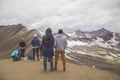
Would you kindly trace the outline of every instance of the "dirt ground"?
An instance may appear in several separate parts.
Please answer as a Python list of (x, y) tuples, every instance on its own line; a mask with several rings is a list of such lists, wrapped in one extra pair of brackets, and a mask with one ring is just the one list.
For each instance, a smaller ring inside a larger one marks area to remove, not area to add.
[(120, 75), (116, 74), (106, 71), (100, 70), (101, 69), (91, 68), (86, 66), (82, 66), (75, 64), (71, 63), (67, 63), (67, 68), (66, 72), (63, 72), (62, 69), (62, 64), (60, 60), (58, 63), (58, 70), (56, 71), (52, 71), (52, 73), (49, 69), (49, 62), (48, 65), (48, 69), (45, 73), (43, 70), (43, 63), (42, 61), (38, 61), (22, 60), (17, 62), (13, 62), (11, 59), (7, 59), (5, 60), (0, 60), (0, 80), (120, 80)]

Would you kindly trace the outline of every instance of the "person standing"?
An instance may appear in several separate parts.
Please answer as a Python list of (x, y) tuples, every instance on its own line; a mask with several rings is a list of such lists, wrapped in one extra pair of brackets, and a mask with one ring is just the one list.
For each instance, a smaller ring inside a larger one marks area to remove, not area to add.
[(37, 60), (41, 60), (39, 58), (39, 52), (40, 42), (38, 38), (38, 35), (36, 34), (35, 33), (31, 43), (32, 44), (33, 52), (33, 60), (35, 60), (35, 54), (37, 54)]
[(66, 65), (65, 54), (65, 50), (67, 47), (67, 38), (63, 35), (63, 31), (64, 30), (60, 29), (59, 28), (58, 33), (56, 36), (55, 43), (54, 42), (55, 52), (55, 68), (53, 69), (57, 70), (57, 65), (59, 56), (60, 54), (62, 59), (63, 65), (63, 71), (66, 71)]
[(47, 69), (47, 63), (48, 59), (50, 63), (50, 68), (52, 72), (53, 70), (53, 60), (54, 52), (53, 48), (54, 44), (54, 38), (52, 34), (52, 30), (49, 28), (45, 30), (47, 31), (46, 32), (44, 36), (43, 35), (42, 44), (42, 50), (41, 50), (43, 57), (43, 61), (44, 59), (43, 63), (44, 67), (44, 71), (48, 70)]
[(23, 37), (22, 36), (20, 43), (19, 41), (20, 52), (20, 56), (22, 60), (25, 56), (26, 43), (25, 42)]

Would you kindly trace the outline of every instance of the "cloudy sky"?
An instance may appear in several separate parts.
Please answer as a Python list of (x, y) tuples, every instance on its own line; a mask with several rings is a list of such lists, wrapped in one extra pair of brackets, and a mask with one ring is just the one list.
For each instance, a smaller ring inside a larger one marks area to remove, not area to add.
[(54, 30), (61, 28), (66, 30), (73, 29), (78, 29), (86, 31), (87, 30), (92, 31), (90, 30), (95, 30), (99, 29), (103, 27), (109, 30), (117, 32), (120, 32), (120, 0), (0, 0), (0, 25), (8, 25), (21, 23), (31, 28), (46, 29), (47, 27), (51, 27)]

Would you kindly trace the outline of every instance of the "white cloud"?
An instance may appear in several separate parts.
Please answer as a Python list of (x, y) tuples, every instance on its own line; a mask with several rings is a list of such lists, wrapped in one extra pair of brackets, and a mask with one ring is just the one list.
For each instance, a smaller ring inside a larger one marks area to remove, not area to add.
[(78, 0), (0, 0), (0, 24), (10, 24), (21, 23), (29, 26), (35, 28), (43, 29), (43, 30), (47, 28), (45, 27), (50, 27), (54, 30), (59, 29), (57, 28), (69, 29), (69, 28), (85, 30), (94, 30), (99, 28), (104, 27), (112, 31), (120, 32), (120, 22), (119, 24), (120, 19), (120, 1), (118, 0)]

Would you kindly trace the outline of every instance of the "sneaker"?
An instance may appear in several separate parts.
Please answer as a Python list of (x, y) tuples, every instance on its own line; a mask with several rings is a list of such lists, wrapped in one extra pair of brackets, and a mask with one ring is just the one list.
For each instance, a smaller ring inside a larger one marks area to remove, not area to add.
[(22, 58), (21, 56), (21, 60), (24, 60), (23, 56)]

